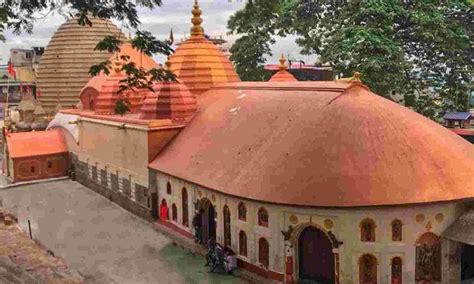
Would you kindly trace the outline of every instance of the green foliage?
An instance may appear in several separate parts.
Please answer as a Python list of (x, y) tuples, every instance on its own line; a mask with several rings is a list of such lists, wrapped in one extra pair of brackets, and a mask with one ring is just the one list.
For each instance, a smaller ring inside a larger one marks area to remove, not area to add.
[(96, 76), (100, 74), (102, 72), (107, 75), (110, 74), (111, 62), (108, 60), (105, 61), (100, 63), (96, 65), (91, 66), (89, 70), (89, 74), (92, 76)]
[[(331, 64), (335, 73), (347, 77), (357, 71), (363, 74), (362, 79), (375, 93), (388, 97), (393, 90), (400, 94), (418, 95), (419, 99), (415, 100), (415, 109), (429, 117), (439, 116), (447, 110), (466, 110), (468, 100), (467, 95), (473, 67), (473, 49), (470, 42), (474, 27), (472, 23), (473, 16), (472, 5), (468, 0), (436, 1), (427, 0), (413, 1), (386, 0), (318, 1), (292, 0), (265, 1), (248, 1), (244, 8), (231, 17), (228, 24), (230, 32), (240, 35), (231, 49), (233, 60), (241, 77), (246, 78), (246, 72), (254, 72), (250, 77), (257, 79), (263, 79), (264, 56), (271, 55), (269, 45), (274, 43), (274, 36), (296, 35), (303, 54), (314, 55), (315, 62), (326, 62)], [(426, 93), (436, 93), (437, 97), (425, 96)]]
[(168, 56), (174, 52), (170, 46), (170, 42), (166, 40), (164, 41), (157, 40), (150, 32), (142, 31), (137, 31), (135, 38), (133, 38), (131, 43), (132, 47), (149, 56), (158, 53), (163, 54)]
[(122, 116), (128, 112), (130, 111), (130, 104), (129, 100), (125, 97), (122, 97), (116, 101), (115, 108), (114, 107), (115, 114), (118, 114)]
[[(130, 1), (126, 0), (102, 1), (72, 0), (74, 1), (68, 1), (68, 8), (71, 12), (66, 14), (71, 17), (74, 15), (78, 17), (78, 24), (83, 26), (87, 25), (92, 26), (93, 24), (89, 17), (96, 17), (104, 19), (116, 19), (132, 28), (136, 29), (140, 23), (137, 13), (137, 7), (141, 6), (151, 9), (162, 4), (162, 0), (146, 0)], [(51, 0), (35, 1), (21, 1), (5, 0), (5, 5), (0, 7), (0, 40), (3, 40), (3, 32), (4, 28), (12, 28), (16, 34), (24, 30), (31, 33), (33, 27), (33, 23), (36, 19), (33, 15), (39, 12), (47, 14), (53, 12), (57, 12), (66, 15), (56, 1)], [(126, 74), (126, 78), (121, 81), (119, 93), (127, 90), (134, 91), (140, 88), (146, 88), (151, 89), (153, 82), (166, 80), (176, 80), (176, 77), (168, 70), (154, 68), (148, 71), (142, 68), (138, 68), (134, 62), (130, 62), (128, 56), (121, 55), (119, 59), (122, 66), (122, 72)], [(131, 39), (132, 47), (141, 52), (149, 56), (158, 53), (169, 55), (173, 52), (168, 42), (157, 40), (150, 32), (137, 30), (135, 38)], [(121, 36), (107, 36), (97, 44), (94, 50), (116, 53), (120, 52), (120, 46), (124, 41)], [(111, 62), (108, 60), (90, 67), (89, 74), (96, 76), (100, 74), (110, 74)], [(119, 113), (124, 110), (123, 105), (116, 107)]]
[(122, 43), (122, 41), (118, 38), (114, 36), (105, 36), (96, 46), (94, 49), (94, 50), (105, 51), (105, 50), (109, 52), (109, 53), (118, 52), (120, 51), (120, 46)]

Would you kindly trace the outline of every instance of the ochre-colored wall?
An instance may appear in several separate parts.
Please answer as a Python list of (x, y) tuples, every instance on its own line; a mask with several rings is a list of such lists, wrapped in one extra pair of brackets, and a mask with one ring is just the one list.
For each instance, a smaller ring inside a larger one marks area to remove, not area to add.
[[(97, 166), (98, 171), (107, 167), (109, 172), (118, 172), (119, 177), (130, 177), (131, 181), (140, 184), (144, 186), (148, 186), (148, 164), (179, 131), (179, 128), (163, 128), (151, 130), (146, 126), (130, 124), (125, 124), (125, 129), (119, 127), (124, 123), (81, 118), (79, 125), (80, 137), (79, 144), (75, 152), (71, 147), (70, 151), (78, 154), (80, 160), (91, 165)], [(67, 139), (68, 146), (76, 144), (72, 140)]]
[(150, 163), (167, 144), (172, 139), (179, 133), (179, 129), (173, 128), (175, 129), (169, 129), (150, 131), (148, 134), (148, 160)]
[(13, 181), (16, 182), (34, 180), (50, 178), (63, 176), (67, 175), (68, 165), (68, 153), (60, 153), (62, 154), (49, 155), (45, 156), (31, 157), (12, 159), (11, 160), (14, 169), (13, 172)]

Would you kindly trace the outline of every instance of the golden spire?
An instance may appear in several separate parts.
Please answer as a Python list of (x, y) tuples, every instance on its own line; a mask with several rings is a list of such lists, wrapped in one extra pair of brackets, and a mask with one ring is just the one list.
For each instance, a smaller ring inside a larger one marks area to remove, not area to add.
[(358, 72), (354, 72), (351, 82), (361, 82), (360, 78), (361, 74), (361, 73)]
[(283, 53), (282, 53), (280, 58), (279, 61), (280, 62), (279, 69), (281, 71), (287, 70), (287, 65), (285, 64), (286, 60), (286, 59)]
[(195, 0), (195, 1), (192, 12), (193, 16), (191, 20), (193, 26), (191, 29), (191, 36), (202, 36), (204, 35), (204, 31), (202, 27), (201, 28), (201, 24), (203, 21), (201, 17), (202, 12), (197, 1), (198, 0)]

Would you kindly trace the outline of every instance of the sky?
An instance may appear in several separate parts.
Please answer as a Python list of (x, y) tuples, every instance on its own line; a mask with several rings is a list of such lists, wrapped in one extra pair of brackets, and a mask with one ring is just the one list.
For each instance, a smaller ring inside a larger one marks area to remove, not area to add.
[[(175, 41), (178, 41), (183, 38), (185, 33), (189, 36), (191, 24), (191, 11), (194, 0), (163, 0), (163, 5), (153, 10), (143, 8), (139, 8), (138, 14), (142, 24), (140, 29), (145, 30), (150, 32), (159, 39), (167, 39), (171, 28), (173, 29)], [(7, 40), (5, 43), (0, 42), (0, 64), (6, 64), (9, 57), (9, 50), (12, 48), (30, 48), (34, 46), (42, 46), (46, 47), (50, 39), (56, 30), (66, 19), (57, 13), (52, 13), (46, 17), (35, 22), (32, 34), (23, 33), (20, 35), (14, 35), (8, 29), (5, 33)], [(245, 4), (245, 0), (200, 0), (199, 3), (202, 11), (203, 25), (206, 33), (212, 36), (223, 36), (231, 44), (237, 37), (234, 35), (228, 37), (226, 25), (230, 16), (238, 10), (243, 8)], [(291, 59), (303, 60), (308, 63), (314, 61), (310, 57), (300, 55), (298, 46), (296, 45), (294, 36), (285, 38), (277, 38), (277, 42), (272, 46), (273, 56), (267, 58), (267, 63), (273, 63), (277, 64), (281, 53), (283, 53)], [(155, 56), (156, 61), (162, 62), (165, 57), (159, 56)], [(128, 30), (124, 28), (124, 33), (128, 35)], [(120, 28), (121, 23), (114, 21)]]

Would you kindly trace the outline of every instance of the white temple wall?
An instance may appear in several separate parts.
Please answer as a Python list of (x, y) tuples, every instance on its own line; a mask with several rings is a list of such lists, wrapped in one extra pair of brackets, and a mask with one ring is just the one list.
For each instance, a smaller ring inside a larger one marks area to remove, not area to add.
[[(270, 246), (269, 270), (285, 274), (285, 242), (281, 231), (287, 231), (290, 224), (294, 229), (302, 224), (312, 224), (326, 232), (331, 231), (339, 241), (344, 243), (337, 248), (340, 260), (340, 283), (359, 283), (359, 258), (364, 254), (373, 254), (377, 260), (377, 273), (378, 283), (390, 283), (391, 277), (391, 259), (396, 256), (401, 257), (403, 265), (403, 283), (415, 283), (415, 245), (419, 237), (426, 232), (431, 232), (439, 236), (463, 211), (464, 207), (462, 202), (449, 202), (423, 205), (335, 209), (309, 208), (277, 205), (241, 199), (216, 192), (188, 182), (184, 182), (177, 178), (158, 173), (157, 178), (159, 200), (166, 199), (171, 209), (172, 202), (176, 202), (178, 209), (178, 226), (182, 227), (180, 217), (182, 213), (181, 202), (181, 188), (185, 185), (188, 191), (190, 225), (194, 212), (194, 203), (197, 199), (207, 197), (213, 204), (217, 212), (217, 241), (223, 244), (223, 207), (228, 204), (231, 214), (231, 248), (238, 254), (238, 238), (240, 229), (245, 231), (247, 236), (247, 257), (237, 256), (241, 259), (258, 266), (258, 240), (262, 237), (266, 238)], [(375, 221), (376, 226), (375, 230), (376, 242), (361, 242), (360, 223), (366, 218), (370, 218)], [(402, 223), (402, 241), (392, 241), (392, 231), (391, 222), (395, 219), (399, 219)], [(257, 213), (260, 207), (266, 208), (269, 215), (269, 224), (268, 228), (257, 225)], [(245, 203), (247, 210), (247, 221), (238, 220), (238, 205), (241, 201)], [(445, 271), (449, 256), (443, 252), (442, 257), (443, 283), (448, 283)], [(293, 247), (295, 278), (298, 274), (297, 243)], [(172, 197), (166, 194), (166, 181), (171, 183), (173, 190)], [(192, 232), (191, 225), (187, 230)]]

